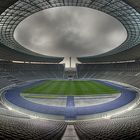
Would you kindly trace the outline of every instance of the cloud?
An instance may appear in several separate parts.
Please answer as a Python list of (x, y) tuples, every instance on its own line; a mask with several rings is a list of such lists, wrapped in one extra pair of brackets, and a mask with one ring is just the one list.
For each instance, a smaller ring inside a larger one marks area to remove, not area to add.
[(53, 8), (41, 11), (27, 18), (18, 25), (15, 31), (14, 36), (15, 38), (20, 44), (29, 49), (36, 52), (52, 56), (58, 56), (71, 57), (75, 58), (81, 56), (88, 56), (95, 55), (106, 52), (120, 45), (125, 40), (127, 36), (127, 32), (123, 26), (119, 21), (112, 17), (99, 11), (87, 8), (79, 7), (56, 7), (58, 8)]

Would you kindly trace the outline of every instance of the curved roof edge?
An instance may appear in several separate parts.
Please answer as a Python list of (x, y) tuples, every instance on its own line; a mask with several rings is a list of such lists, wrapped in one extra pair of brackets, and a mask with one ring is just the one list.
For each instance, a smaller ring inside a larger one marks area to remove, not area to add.
[(125, 50), (116, 54), (108, 56), (98, 57), (99, 58), (94, 58), (91, 56), (92, 57), (79, 58), (81, 57), (76, 58), (79, 59), (77, 60), (83, 63), (87, 63), (102, 62), (112, 62), (125, 61), (136, 60), (140, 60), (140, 44), (127, 50)]
[(56, 57), (42, 56), (41, 57), (28, 54), (21, 52), (18, 51), (7, 47), (4, 45), (0, 43), (0, 59), (8, 60), (13, 61), (20, 61), (35, 62), (43, 62), (54, 63), (58, 63), (60, 62), (65, 58), (61, 57), (63, 58), (59, 57), (55, 58)]
[[(33, 52), (28, 50), (27, 53), (18, 51), (18, 50), (10, 48), (2, 43), (0, 43), (0, 59), (9, 60), (18, 61), (22, 61), (37, 62), (43, 62), (54, 63), (58, 63), (60, 62), (65, 58), (61, 57), (56, 57), (43, 55), (36, 53)], [(0, 14), (2, 14), (5, 10), (18, 1), (19, 0), (1, 0), (0, 3)]]
[[(83, 63), (87, 63), (102, 62), (112, 62), (123, 61), (136, 60), (140, 60), (140, 44), (136, 45), (134, 45), (134, 47), (126, 49), (114, 54), (109, 54), (109, 52), (99, 55), (95, 56), (79, 57), (77, 57), (78, 61), (82, 62)], [(139, 13), (140, 13), (140, 1), (138, 0), (121, 0), (123, 1), (134, 9)]]
[[(8, 53), (11, 55), (12, 52), (13, 56), (9, 56), (3, 55), (1, 50), (0, 53), (0, 57), (2, 57), (6, 59), (10, 59), (13, 57), (14, 60), (22, 59), (22, 61), (29, 60), (35, 62), (33, 61), (48, 62), (54, 62), (56, 63), (61, 61), (64, 59), (61, 57), (56, 57), (46, 56), (27, 50), (23, 50), (26, 48), (22, 48), (20, 51), (20, 46), (15, 46), (15, 44), (13, 37), (13, 31), (15, 27), (18, 20), (18, 18), (24, 18), (25, 15), (29, 16), (29, 15), (33, 13), (31, 12), (32, 8), (36, 11), (40, 10), (44, 7), (45, 8), (50, 8), (60, 6), (70, 6), (75, 4), (75, 6), (82, 6), (100, 10), (117, 18), (127, 29), (128, 33), (128, 37), (126, 41), (120, 46), (113, 50), (103, 54), (95, 56), (83, 57), (78, 57), (78, 60), (85, 63), (92, 62), (117, 61), (123, 60), (122, 61), (127, 58), (130, 59), (139, 59), (140, 53), (136, 56), (137, 52), (132, 52), (135, 54), (131, 54), (130, 50), (132, 50), (137, 46), (138, 48), (140, 41), (140, 13), (139, 15), (140, 9), (140, 4), (139, 0), (114, 0), (98, 1), (90, 0), (84, 1), (76, 0), (70, 3), (67, 3), (67, 1), (62, 1), (56, 0), (56, 2), (50, 0), (48, 1), (39, 0), (34, 0), (32, 4), (27, 0), (21, 1), (23, 0), (1, 0), (0, 3), (0, 13), (6, 12), (0, 16), (4, 18), (2, 19), (1, 20), (1, 35), (0, 40), (2, 44), (0, 44), (0, 49), (4, 48), (8, 55)], [(23, 12), (20, 16), (19, 11)], [(12, 5), (16, 3), (18, 4), (16, 5)], [(13, 45), (14, 45), (14, 47), (9, 47)], [(122, 53), (125, 56), (121, 56)], [(23, 8), (24, 5), (26, 9)], [(18, 21), (23, 20), (21, 19)], [(11, 53), (10, 52), (9, 50), (11, 50)], [(14, 50), (15, 54), (13, 52)], [(14, 22), (15, 24), (12, 23)], [(129, 52), (130, 54), (127, 53)]]

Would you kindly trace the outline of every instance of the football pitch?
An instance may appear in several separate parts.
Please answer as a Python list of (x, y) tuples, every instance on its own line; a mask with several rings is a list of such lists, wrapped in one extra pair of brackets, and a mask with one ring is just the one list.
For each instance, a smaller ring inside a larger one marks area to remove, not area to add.
[(109, 94), (118, 93), (118, 91), (117, 90), (113, 88), (97, 82), (93, 81), (64, 81), (60, 80), (62, 81), (46, 81), (36, 86), (32, 87), (29, 88), (23, 91), (24, 95), (28, 94), (38, 94), (55, 95), (63, 95), (67, 96), (78, 95), (86, 95), (103, 94)]

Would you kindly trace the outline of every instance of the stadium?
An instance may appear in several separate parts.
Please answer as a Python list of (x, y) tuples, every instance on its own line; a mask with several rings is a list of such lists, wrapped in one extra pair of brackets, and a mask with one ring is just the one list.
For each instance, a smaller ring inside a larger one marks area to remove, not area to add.
[[(0, 139), (3, 140), (128, 140), (140, 140), (140, 4), (139, 0), (1, 0), (0, 3)], [(61, 11), (59, 17), (53, 15), (46, 11), (46, 14), (50, 15), (50, 23), (45, 23), (48, 19), (46, 21), (39, 16), (39, 22), (34, 24), (40, 26), (45, 26), (44, 30), (47, 34), (52, 35), (52, 38), (45, 38), (45, 42), (37, 37), (33, 38), (38, 31), (40, 37), (44, 33), (39, 31), (33, 24), (26, 24), (26, 28), (20, 25), (25, 21), (31, 18), (42, 11), (45, 16), (45, 10), (61, 8), (65, 7), (65, 12)], [(96, 12), (96, 17), (87, 21), (83, 19), (78, 21), (81, 29), (73, 28), (73, 23), (65, 27), (70, 21), (71, 16), (68, 16), (67, 20), (61, 16), (62, 12), (67, 14), (69, 7), (74, 7), (69, 15), (73, 15), (75, 19), (82, 17), (84, 8)], [(98, 31), (90, 29), (89, 26), (100, 17), (102, 19), (98, 21), (101, 23), (105, 20), (107, 25), (106, 29), (100, 28), (104, 25), (99, 26)], [(41, 47), (43, 43), (48, 47), (53, 42), (56, 47), (53, 54), (52, 52), (47, 55), (43, 53), (46, 48), (40, 54)], [(33, 44), (39, 51), (30, 50), (29, 45), (30, 43), (25, 45), (19, 41), (25, 39), (29, 39), (31, 34)], [(64, 62), (66, 56), (56, 55), (57, 50), (63, 53), (66, 45), (67, 51), (73, 53), (69, 55), (67, 62)], [(59, 29), (61, 26), (64, 30), (62, 32), (66, 38), (62, 37), (62, 42), (57, 41), (62, 35)], [(76, 55), (75, 67), (71, 67), (73, 58), (72, 54)], [(115, 32), (120, 29), (118, 37), (110, 33), (114, 28)], [(106, 40), (111, 40), (112, 48), (106, 47)], [(89, 39), (93, 32), (98, 35), (96, 39)], [(79, 7), (81, 11), (79, 15), (74, 14)], [(114, 41), (121, 40), (120, 44), (115, 46)], [(123, 30), (127, 35), (123, 38), (121, 35)], [(78, 32), (81, 39), (79, 44), (77, 36)], [(86, 29), (82, 29), (81, 24), (86, 25)], [(110, 35), (108, 39), (106, 30), (108, 30)], [(103, 41), (102, 33), (107, 37)], [(64, 24), (60, 23), (63, 19), (67, 23)], [(84, 55), (79, 55), (81, 50), (83, 50)], [(19, 28), (22, 29), (16, 35), (16, 32)], [(101, 49), (95, 46), (100, 43)], [(30, 34), (28, 28), (33, 28)], [(55, 31), (50, 31), (51, 26)], [(109, 16), (112, 20), (110, 24), (109, 20)], [(101, 14), (108, 16), (104, 18)], [(67, 34), (67, 29), (71, 34)], [(112, 22), (118, 23), (118, 26)], [(34, 42), (37, 42), (37, 48)], [(59, 26), (54, 23), (58, 22)], [(103, 50), (98, 53), (99, 49)], [(97, 34), (100, 30), (101, 34)], [(67, 68), (66, 63), (69, 64)]]

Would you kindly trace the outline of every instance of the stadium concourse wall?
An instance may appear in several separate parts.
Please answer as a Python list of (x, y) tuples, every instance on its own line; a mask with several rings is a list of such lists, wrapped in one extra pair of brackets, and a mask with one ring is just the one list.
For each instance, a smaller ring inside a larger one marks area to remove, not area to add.
[[(129, 88), (129, 90), (133, 90), (137, 91), (136, 94), (136, 95), (135, 99), (126, 105), (123, 106), (117, 109), (116, 109), (109, 111), (96, 114), (90, 115), (92, 114), (88, 115), (78, 115), (76, 120), (65, 120), (69, 122), (70, 121), (81, 121), (85, 120), (88, 121), (86, 120), (103, 119), (107, 119), (112, 117), (113, 116), (117, 116), (119, 114), (129, 111), (138, 105), (140, 101), (140, 90), (132, 86), (125, 84), (112, 81), (100, 79), (89, 79), (92, 80), (99, 80), (105, 82), (103, 81), (107, 81), (115, 84), (123, 85), (125, 87)], [(28, 115), (32, 118), (41, 118), (51, 120), (64, 120), (64, 116), (52, 115), (48, 114), (44, 114), (29, 110), (21, 108), (22, 107), (18, 107), (18, 106), (13, 104), (6, 99), (4, 95), (5, 95), (5, 90), (3, 89), (1, 97), (3, 104), (9, 108), (10, 109), (14, 111), (19, 111), (17, 112), (23, 113)], [(40, 80), (35, 80), (24, 83), (26, 84), (33, 83), (41, 81), (44, 81), (44, 79)], [(84, 80), (86, 80), (85, 78)]]

